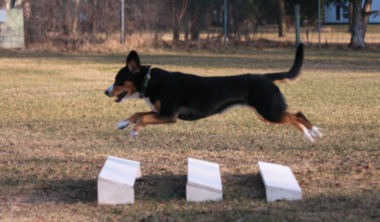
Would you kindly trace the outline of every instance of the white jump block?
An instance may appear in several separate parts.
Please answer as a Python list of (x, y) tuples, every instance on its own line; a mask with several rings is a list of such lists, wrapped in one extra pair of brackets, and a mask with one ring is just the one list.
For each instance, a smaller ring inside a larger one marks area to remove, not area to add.
[(109, 155), (98, 177), (98, 204), (110, 204), (114, 205), (119, 204), (130, 204), (134, 203), (134, 185), (136, 178), (141, 177), (140, 163), (135, 161), (114, 157)]
[(0, 9), (0, 22), (7, 22), (7, 10), (4, 10)]
[(187, 201), (195, 202), (210, 201), (217, 201), (222, 200), (223, 196), (222, 187), (221, 176), (219, 166), (219, 164), (191, 158), (188, 158), (188, 170), (186, 190), (186, 197)]
[(288, 200), (302, 200), (302, 192), (300, 187), (294, 175), (291, 170), (288, 166), (264, 162), (258, 162), (259, 170), (263, 180), (266, 192), (266, 198), (268, 202), (272, 202), (283, 199)]

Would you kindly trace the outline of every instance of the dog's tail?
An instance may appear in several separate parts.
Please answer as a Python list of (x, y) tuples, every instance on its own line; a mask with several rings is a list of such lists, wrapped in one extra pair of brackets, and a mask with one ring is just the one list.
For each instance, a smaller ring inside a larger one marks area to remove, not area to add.
[(265, 74), (266, 77), (274, 82), (283, 82), (288, 80), (292, 80), (296, 79), (299, 75), (300, 74), (303, 61), (304, 54), (303, 51), (303, 45), (304, 44), (300, 43), (297, 48), (294, 63), (290, 70), (288, 72), (276, 73)]

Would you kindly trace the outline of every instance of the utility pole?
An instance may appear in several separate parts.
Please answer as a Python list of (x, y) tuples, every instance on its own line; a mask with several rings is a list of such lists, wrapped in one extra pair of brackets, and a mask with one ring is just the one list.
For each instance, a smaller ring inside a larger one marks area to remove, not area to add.
[(321, 2), (322, 1), (318, 0), (318, 47), (320, 50), (321, 46)]
[(297, 46), (300, 42), (300, 6), (301, 5), (297, 4), (296, 3), (294, 12), (295, 14), (295, 25), (296, 27), (295, 26), (296, 38), (296, 44)]
[(224, 44), (226, 44), (227, 38), (227, 0), (224, 0)]
[(121, 41), (120, 39), (121, 44), (124, 44), (125, 42), (125, 38), (124, 31), (125, 33), (124, 17), (124, 6), (125, 0), (121, 0)]

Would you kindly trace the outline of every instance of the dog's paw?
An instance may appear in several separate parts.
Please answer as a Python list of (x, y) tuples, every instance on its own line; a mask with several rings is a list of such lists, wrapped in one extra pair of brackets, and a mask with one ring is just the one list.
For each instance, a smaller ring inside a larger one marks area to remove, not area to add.
[(119, 122), (116, 128), (121, 130), (125, 128), (132, 123), (129, 121), (124, 120), (120, 122)]
[(303, 131), (304, 137), (310, 141), (310, 142), (314, 143), (315, 141), (310, 132), (307, 128), (302, 125), (302, 129)]
[(136, 131), (134, 130), (133, 129), (130, 133), (129, 137), (132, 138), (134, 138), (138, 136), (140, 134)]
[(307, 132), (304, 132), (304, 137), (310, 141), (311, 143), (315, 143), (315, 141), (313, 137)]
[(323, 136), (323, 135), (320, 128), (316, 126), (313, 126), (311, 130), (309, 130), (310, 134), (314, 137), (317, 137), (322, 138)]

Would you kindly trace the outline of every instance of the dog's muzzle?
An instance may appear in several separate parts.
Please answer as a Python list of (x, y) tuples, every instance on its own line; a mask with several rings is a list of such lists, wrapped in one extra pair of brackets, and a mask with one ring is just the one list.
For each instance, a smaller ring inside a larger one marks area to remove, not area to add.
[(106, 95), (110, 97), (113, 97), (111, 93), (113, 89), (113, 85), (111, 85), (105, 92)]

